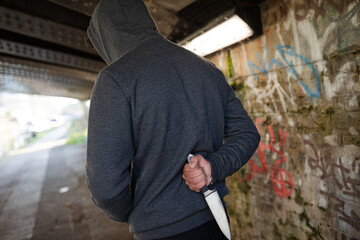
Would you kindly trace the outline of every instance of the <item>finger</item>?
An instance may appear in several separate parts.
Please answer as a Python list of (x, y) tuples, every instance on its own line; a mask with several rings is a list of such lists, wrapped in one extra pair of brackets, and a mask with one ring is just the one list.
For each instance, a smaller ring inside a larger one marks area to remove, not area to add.
[(206, 176), (206, 185), (210, 185), (212, 181), (212, 175), (211, 166), (209, 162), (204, 158), (201, 155), (201, 161), (200, 159), (199, 165), (203, 170)]
[(196, 185), (202, 182), (205, 182), (206, 184), (206, 180), (205, 175), (202, 174), (202, 175), (197, 176), (197, 177), (190, 179), (185, 180), (190, 183), (192, 185)]
[(199, 175), (198, 177), (191, 179), (186, 179), (187, 185), (194, 187), (196, 187), (199, 183), (201, 186), (200, 185), (201, 189), (206, 183), (206, 179), (204, 175)]
[(190, 183), (186, 182), (186, 183), (190, 190), (197, 192), (200, 192), (202, 190), (197, 188), (196, 189), (195, 185), (191, 185)]
[(192, 191), (196, 191), (197, 192), (201, 191), (202, 187), (204, 187), (206, 183), (205, 180), (203, 180), (196, 184), (192, 184), (188, 182), (187, 184)]
[(211, 176), (211, 166), (209, 162), (204, 158), (201, 155), (201, 160), (199, 162), (199, 166), (204, 169), (204, 171), (207, 176)]
[(199, 165), (193, 168), (190, 167), (190, 164), (186, 163), (188, 164), (185, 164), (183, 168), (183, 172), (190, 172), (201, 168), (200, 167)]
[(199, 165), (199, 161), (202, 159), (198, 157), (200, 156), (198, 155), (194, 155), (196, 156), (191, 157), (190, 162), (190, 167), (193, 168), (197, 167)]
[(190, 178), (194, 178), (200, 175), (202, 175), (206, 176), (203, 170), (204, 169), (198, 168), (200, 169), (197, 169), (193, 171), (185, 172), (185, 175), (189, 177)]
[(202, 175), (205, 179), (206, 176), (203, 171), (202, 169), (197, 169), (199, 170), (188, 172), (183, 172), (183, 176), (185, 177), (182, 177), (186, 180), (190, 180)]

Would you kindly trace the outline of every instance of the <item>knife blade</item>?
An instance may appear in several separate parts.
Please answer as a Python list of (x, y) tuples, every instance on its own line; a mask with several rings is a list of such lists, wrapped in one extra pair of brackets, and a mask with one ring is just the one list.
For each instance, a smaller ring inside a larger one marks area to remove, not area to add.
[[(231, 240), (231, 236), (229, 223), (227, 219), (226, 213), (223, 205), (218, 193), (216, 189), (210, 189), (205, 185), (201, 190), (210, 209), (220, 229), (225, 236), (230, 240)], [(188, 154), (187, 160), (190, 164), (191, 157), (193, 157), (193, 154)]]

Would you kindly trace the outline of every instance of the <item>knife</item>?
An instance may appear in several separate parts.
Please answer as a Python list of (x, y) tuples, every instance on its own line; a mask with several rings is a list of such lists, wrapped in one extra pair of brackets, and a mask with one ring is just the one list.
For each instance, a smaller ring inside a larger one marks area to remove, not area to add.
[[(216, 189), (211, 190), (205, 185), (201, 190), (210, 209), (220, 229), (225, 236), (230, 240), (231, 240), (231, 236), (229, 222), (228, 222), (224, 207), (218, 193)], [(190, 163), (191, 158), (194, 155), (190, 154), (189, 154), (186, 160)]]

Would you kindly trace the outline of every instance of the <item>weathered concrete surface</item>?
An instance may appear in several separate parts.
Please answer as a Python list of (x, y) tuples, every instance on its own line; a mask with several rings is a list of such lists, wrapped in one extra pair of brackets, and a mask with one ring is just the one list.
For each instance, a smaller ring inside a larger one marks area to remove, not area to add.
[(134, 238), (128, 232), (128, 226), (108, 219), (91, 201), (89, 194), (85, 186), (84, 173), (86, 145), (82, 144), (73, 146), (64, 145), (67, 132), (67, 126), (57, 129), (46, 136), (40, 141), (0, 162), (0, 239), (5, 240), (28, 239), (95, 239), (114, 239), (125, 240)]
[(262, 137), (261, 144), (249, 163), (229, 180), (230, 196), (226, 199), (228, 203), (234, 239), (360, 239), (360, 77), (360, 4), (358, 0), (321, 0), (317, 1), (299, 0), (271, 0), (265, 2), (261, 7), (264, 34), (258, 38), (221, 51), (209, 57), (224, 72), (232, 86), (255, 122)]

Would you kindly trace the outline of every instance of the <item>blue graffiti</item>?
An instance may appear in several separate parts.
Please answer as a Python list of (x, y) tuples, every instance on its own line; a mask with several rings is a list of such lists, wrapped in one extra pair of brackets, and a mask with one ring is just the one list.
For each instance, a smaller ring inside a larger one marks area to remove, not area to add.
[[(320, 94), (321, 88), (320, 79), (316, 69), (312, 63), (305, 57), (301, 55), (294, 52), (294, 48), (290, 46), (282, 45), (276, 45), (276, 49), (279, 53), (282, 58), (283, 62), (276, 59), (272, 58), (269, 64), (268, 59), (269, 57), (268, 54), (269, 51), (267, 46), (266, 49), (266, 54), (264, 62), (261, 61), (259, 53), (257, 53), (257, 58), (260, 66), (255, 65), (253, 62), (249, 61), (248, 62), (249, 67), (252, 72), (258, 81), (258, 77), (254, 70), (255, 67), (258, 71), (267, 75), (272, 66), (276, 64), (281, 67), (285, 67), (290, 74), (294, 75), (300, 84), (309, 95), (314, 98), (318, 99)], [(292, 60), (287, 59), (287, 56), (291, 56), (297, 58), (303, 62), (308, 66), (309, 66), (315, 75), (316, 81), (316, 91), (312, 91), (301, 79), (294, 66)]]

